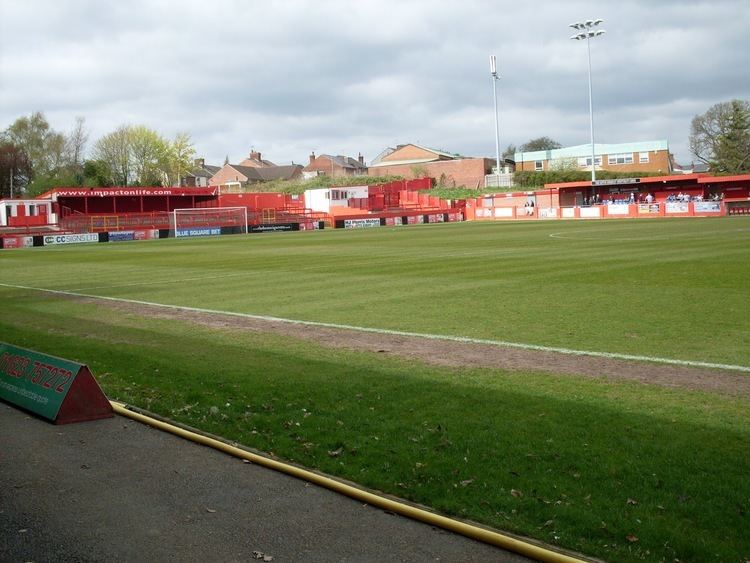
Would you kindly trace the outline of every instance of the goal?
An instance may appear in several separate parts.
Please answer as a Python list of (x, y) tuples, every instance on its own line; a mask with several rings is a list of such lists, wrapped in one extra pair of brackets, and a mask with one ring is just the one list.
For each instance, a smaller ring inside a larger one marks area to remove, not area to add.
[(172, 227), (177, 235), (178, 232), (182, 232), (190, 230), (199, 231), (195, 234), (203, 234), (202, 229), (219, 229), (222, 227), (239, 227), (241, 233), (247, 233), (247, 208), (243, 207), (215, 207), (211, 208), (187, 208), (175, 209), (172, 213)]

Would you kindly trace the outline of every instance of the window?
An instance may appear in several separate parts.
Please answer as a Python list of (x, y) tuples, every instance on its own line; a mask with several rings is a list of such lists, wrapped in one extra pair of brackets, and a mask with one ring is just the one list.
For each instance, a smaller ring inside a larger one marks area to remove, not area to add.
[(535, 171), (543, 171), (543, 161), (538, 160), (536, 161), (535, 162)]
[[(580, 157), (582, 158), (578, 158), (578, 166), (581, 167), (587, 167), (591, 166), (591, 157)], [(601, 166), (601, 156), (596, 156), (595, 158), (595, 162), (596, 166)]]
[(608, 156), (608, 165), (614, 165), (633, 164), (633, 153), (623, 153), (619, 154), (612, 154)]
[(640, 152), (639, 155), (639, 163), (648, 163), (649, 161), (649, 153), (647, 152)]

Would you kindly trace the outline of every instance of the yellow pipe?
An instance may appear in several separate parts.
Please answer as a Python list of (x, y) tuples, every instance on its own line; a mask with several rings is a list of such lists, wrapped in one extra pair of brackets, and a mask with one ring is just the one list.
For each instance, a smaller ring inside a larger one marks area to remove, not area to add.
[(476, 540), (491, 544), (536, 560), (554, 563), (571, 563), (584, 561), (579, 559), (493, 531), (455, 520), (403, 503), (379, 496), (313, 472), (255, 454), (214, 439), (153, 418), (131, 410), (121, 403), (110, 401), (116, 413), (165, 431), (265, 467), (284, 473), (345, 495), (362, 502), (432, 525), (440, 527)]

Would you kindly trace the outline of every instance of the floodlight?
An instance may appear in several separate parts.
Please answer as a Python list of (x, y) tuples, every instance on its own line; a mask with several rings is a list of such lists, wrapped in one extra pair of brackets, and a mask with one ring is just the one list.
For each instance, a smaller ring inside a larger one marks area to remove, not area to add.
[(591, 69), (590, 39), (603, 35), (605, 30), (593, 29), (598, 25), (602, 23), (603, 19), (598, 18), (596, 19), (586, 19), (583, 23), (579, 22), (571, 24), (568, 26), (581, 32), (571, 36), (570, 39), (579, 41), (585, 39), (587, 43), (588, 63), (588, 78), (589, 100), (590, 131), (591, 141), (591, 177), (592, 185), (596, 185), (596, 163), (594, 137), (593, 98), (592, 90)]

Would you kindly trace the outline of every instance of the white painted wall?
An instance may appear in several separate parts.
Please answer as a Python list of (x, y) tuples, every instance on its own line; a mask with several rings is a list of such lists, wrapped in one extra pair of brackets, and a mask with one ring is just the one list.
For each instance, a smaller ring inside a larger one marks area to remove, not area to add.
[(52, 213), (52, 204), (51, 200), (26, 200), (8, 199), (6, 200), (0, 200), (0, 226), (8, 226), (8, 222), (9, 216), (16, 217), (19, 215), (18, 210), (19, 207), (24, 207), (26, 216), (31, 216), (30, 210), (32, 206), (36, 207), (36, 215), (40, 214), (39, 207), (46, 207), (48, 224), (52, 224), (57, 222), (57, 218), (56, 214)]
[(329, 213), (332, 207), (348, 207), (348, 198), (366, 198), (370, 195), (368, 186), (344, 186), (333, 188), (323, 188), (305, 191), (305, 203), (306, 207), (314, 211)]
[(328, 213), (330, 210), (330, 201), (327, 196), (329, 191), (327, 188), (320, 188), (322, 189), (306, 190), (304, 194), (306, 207), (314, 211)]

